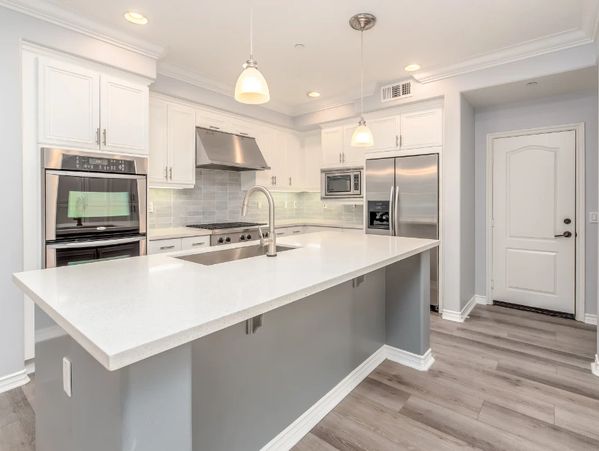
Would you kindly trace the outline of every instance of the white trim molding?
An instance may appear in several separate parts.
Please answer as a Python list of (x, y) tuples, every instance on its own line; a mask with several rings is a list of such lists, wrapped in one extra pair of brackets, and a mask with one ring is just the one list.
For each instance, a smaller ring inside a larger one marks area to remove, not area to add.
[(491, 133), (487, 135), (486, 170), (486, 294), (489, 299), (493, 299), (492, 277), (493, 273), (493, 229), (492, 225), (493, 211), (493, 199), (492, 195), (493, 179), (493, 143), (495, 139), (522, 136), (569, 131), (574, 131), (576, 137), (575, 141), (576, 177), (575, 183), (576, 195), (576, 219), (575, 269), (576, 273), (575, 288), (575, 320), (580, 321), (585, 321), (585, 251), (586, 230), (585, 183), (585, 123), (580, 123), (551, 126), (528, 129)]
[(479, 299), (484, 297), (477, 295), (473, 295), (461, 311), (455, 311), (446, 309), (442, 310), (442, 319), (457, 322), (464, 322), (474, 308), (479, 303)]
[(331, 411), (380, 364), (387, 359), (403, 365), (423, 371), (427, 371), (434, 362), (431, 350), (422, 355), (415, 354), (387, 345), (383, 345), (326, 394), (261, 449), (263, 451), (272, 451), (292, 448), (296, 444)]
[(599, 354), (596, 354), (595, 357), (595, 361), (591, 363), (591, 370), (594, 375), (599, 377)]
[(593, 314), (585, 313), (584, 318), (584, 323), (592, 325), (597, 325), (598, 323), (598, 316), (595, 314)]
[(488, 296), (480, 295), (475, 295), (476, 303), (476, 304), (487, 305), (492, 305), (493, 303), (492, 299), (488, 298), (486, 297)]
[(8, 391), (24, 385), (30, 381), (30, 379), (25, 368), (20, 371), (5, 376), (0, 379), (0, 393)]

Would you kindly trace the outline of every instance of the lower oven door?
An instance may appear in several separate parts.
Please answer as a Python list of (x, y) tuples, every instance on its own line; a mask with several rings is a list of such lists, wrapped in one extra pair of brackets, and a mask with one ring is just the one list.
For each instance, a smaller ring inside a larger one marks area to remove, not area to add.
[(146, 254), (146, 236), (132, 236), (130, 237), (98, 240), (66, 242), (47, 244), (45, 250), (45, 267), (47, 268), (76, 265), (105, 260), (111, 260), (138, 256)]

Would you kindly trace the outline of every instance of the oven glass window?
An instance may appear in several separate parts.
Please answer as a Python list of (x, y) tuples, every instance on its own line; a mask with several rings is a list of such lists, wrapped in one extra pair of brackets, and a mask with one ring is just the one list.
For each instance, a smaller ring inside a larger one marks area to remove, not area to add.
[(350, 174), (346, 174), (344, 175), (328, 175), (326, 181), (327, 194), (336, 194), (351, 193), (352, 189), (352, 178)]
[(97, 235), (101, 233), (129, 232), (138, 230), (140, 221), (139, 214), (138, 183), (137, 179), (89, 177), (67, 175), (53, 176), (58, 178), (56, 197), (56, 238), (64, 238), (70, 236)]

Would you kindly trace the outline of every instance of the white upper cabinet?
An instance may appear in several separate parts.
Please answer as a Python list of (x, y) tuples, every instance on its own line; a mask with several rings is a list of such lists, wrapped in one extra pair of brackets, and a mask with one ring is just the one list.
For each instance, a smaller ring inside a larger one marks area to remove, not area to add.
[(169, 182), (172, 184), (193, 186), (195, 182), (195, 113), (193, 109), (174, 104), (168, 104), (168, 136)]
[(85, 67), (40, 56), (39, 60), (38, 81), (39, 90), (38, 99), (39, 127), (38, 141), (42, 144), (47, 144), (123, 153), (146, 154), (148, 150), (148, 85), (141, 82), (116, 78)]
[(96, 72), (73, 65), (40, 57), (38, 74), (39, 94), (38, 104), (39, 118), (39, 139), (40, 143), (63, 145), (83, 148), (98, 149), (100, 142), (100, 115), (99, 97), (100, 75)]
[(443, 126), (442, 121), (442, 109), (432, 109), (428, 110), (405, 113), (400, 115), (401, 135), (401, 149), (408, 149), (428, 147), (442, 146), (442, 138), (443, 140), (442, 130)]
[(370, 128), (373, 134), (374, 142), (374, 146), (365, 150), (370, 151), (386, 151), (399, 149), (400, 124), (400, 120), (398, 116), (386, 117), (388, 118), (375, 119), (367, 121), (367, 124)]
[(148, 87), (112, 77), (102, 75), (100, 88), (101, 98), (101, 109), (102, 147), (108, 151), (132, 153), (146, 153), (148, 137)]
[(322, 130), (321, 135), (322, 157), (322, 161), (323, 167), (331, 167), (340, 166), (344, 149), (344, 127), (334, 127), (332, 128), (326, 128)]
[(150, 186), (155, 187), (189, 188), (195, 186), (195, 131), (196, 119), (194, 110), (183, 105), (164, 101), (153, 97), (150, 101), (150, 139), (149, 178)]

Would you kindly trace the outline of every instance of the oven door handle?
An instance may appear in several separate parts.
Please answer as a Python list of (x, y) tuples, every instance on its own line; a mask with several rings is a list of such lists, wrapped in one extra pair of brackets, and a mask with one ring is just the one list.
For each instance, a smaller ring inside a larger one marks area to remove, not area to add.
[(60, 170), (46, 170), (46, 174), (58, 176), (85, 177), (97, 178), (120, 179), (125, 179), (142, 180), (147, 178), (147, 175), (125, 174), (115, 173), (93, 172), (62, 171)]
[(146, 236), (142, 236), (138, 237), (134, 237), (115, 239), (78, 242), (51, 244), (47, 245), (48, 248), (55, 249), (67, 249), (84, 248), (104, 246), (131, 243), (146, 240)]

